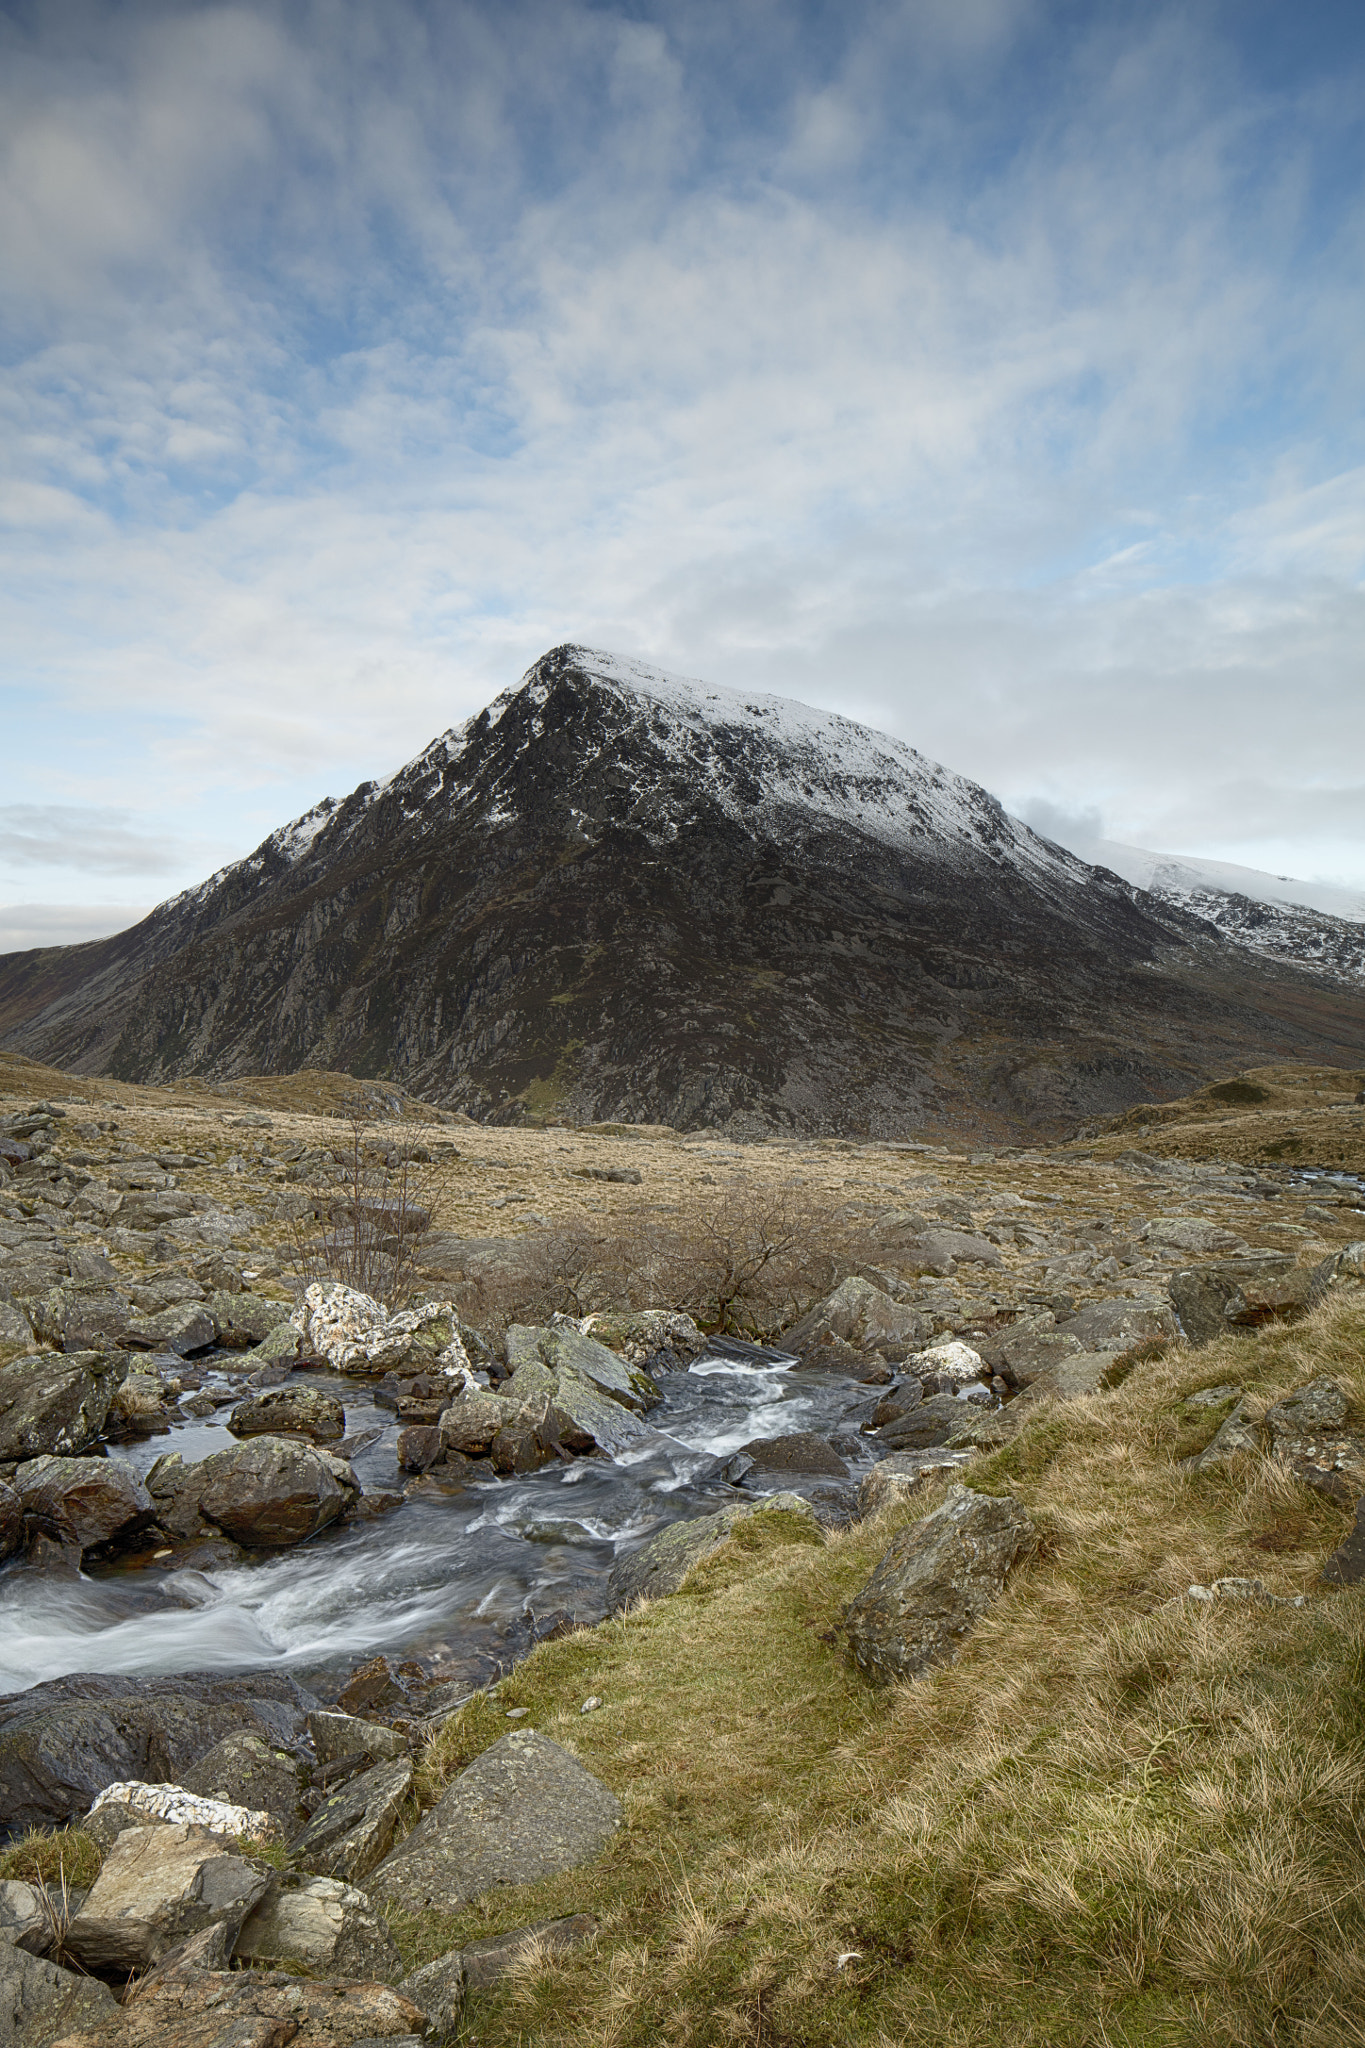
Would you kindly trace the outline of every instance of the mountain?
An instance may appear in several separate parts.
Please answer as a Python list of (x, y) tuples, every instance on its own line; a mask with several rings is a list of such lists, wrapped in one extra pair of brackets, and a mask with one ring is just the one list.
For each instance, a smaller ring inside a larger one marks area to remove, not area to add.
[(1092, 865), (1105, 867), (1141, 890), (1203, 918), (1234, 942), (1271, 959), (1293, 962), (1318, 975), (1365, 986), (1365, 892), (1273, 875), (1236, 864), (1195, 857), (1166, 855), (1104, 839), (1072, 841), (1071, 850)]
[(75, 1071), (146, 1080), (329, 1068), (396, 1079), (413, 1092), (494, 1120), (567, 1118), (879, 1133), (955, 1128), (996, 1136), (1055, 1130), (1268, 1058), (1358, 1064), (1365, 1051), (1365, 1001), (1358, 992), (1247, 953), (1203, 921), (1034, 835), (983, 790), (896, 741), (785, 699), (716, 689), (583, 647), (560, 646), (479, 716), (442, 736), (394, 776), (322, 805), (116, 938), (0, 959), (0, 1043)]

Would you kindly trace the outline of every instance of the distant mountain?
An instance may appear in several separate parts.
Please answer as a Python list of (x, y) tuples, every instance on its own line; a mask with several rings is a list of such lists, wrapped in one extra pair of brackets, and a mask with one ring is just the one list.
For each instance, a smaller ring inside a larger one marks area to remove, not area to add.
[(1228, 939), (1268, 958), (1294, 963), (1317, 976), (1365, 986), (1365, 892), (1273, 875), (1235, 864), (1194, 857), (1165, 855), (1107, 840), (1076, 841), (1071, 849), (1088, 862), (1111, 870), (1135, 887), (1210, 922)]
[(322, 805), (116, 939), (0, 959), (0, 1030), (5, 1044), (61, 1066), (128, 1079), (291, 1071), (312, 1065), (396, 1078), (414, 1092), (498, 1121), (561, 1117), (857, 1132), (956, 1127), (992, 1135), (1052, 1130), (1273, 1057), (1358, 1064), (1365, 1050), (1365, 1001), (1358, 992), (1247, 953), (1200, 919), (1037, 837), (980, 788), (896, 741), (785, 699), (716, 689), (583, 647), (560, 646), (483, 713), (440, 738), (394, 776)]

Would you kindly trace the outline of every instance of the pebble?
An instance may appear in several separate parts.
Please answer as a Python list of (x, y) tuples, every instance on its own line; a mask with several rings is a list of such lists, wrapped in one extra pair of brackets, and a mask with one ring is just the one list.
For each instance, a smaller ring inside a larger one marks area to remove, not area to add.
[(529, 1714), (530, 1710), (525, 1707), (507, 1710), (505, 1717), (511, 1719), (520, 1719), (525, 1717)]
[(604, 1703), (600, 1696), (592, 1695), (585, 1700), (581, 1708), (581, 1713), (586, 1714), (601, 1708)]

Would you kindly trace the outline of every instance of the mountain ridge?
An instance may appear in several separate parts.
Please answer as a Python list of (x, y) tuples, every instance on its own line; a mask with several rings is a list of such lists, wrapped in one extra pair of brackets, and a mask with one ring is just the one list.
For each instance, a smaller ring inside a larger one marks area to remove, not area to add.
[(345, 1067), (498, 1121), (547, 1116), (871, 1131), (952, 1125), (1005, 1135), (1114, 1111), (1258, 1056), (1358, 1060), (1365, 1047), (1365, 1002), (1293, 969), (1238, 954), (1208, 923), (1139, 891), (1032, 832), (985, 791), (897, 741), (787, 699), (728, 691), (570, 644), (545, 654), (519, 683), (394, 772), (279, 828), (254, 851), (113, 939), (0, 961), (2, 1042), (72, 1070), (138, 1079)]

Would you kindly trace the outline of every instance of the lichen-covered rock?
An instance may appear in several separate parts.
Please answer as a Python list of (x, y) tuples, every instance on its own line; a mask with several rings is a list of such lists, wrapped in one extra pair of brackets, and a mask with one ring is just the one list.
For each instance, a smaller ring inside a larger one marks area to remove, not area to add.
[(910, 1498), (933, 1479), (957, 1471), (976, 1454), (970, 1449), (959, 1450), (937, 1448), (933, 1449), (894, 1453), (879, 1462), (861, 1481), (858, 1496), (860, 1511), (868, 1517), (886, 1507)]
[(169, 1427), (176, 1400), (158, 1375), (134, 1368), (127, 1373), (114, 1395), (106, 1419), (106, 1434), (113, 1438), (128, 1439), (152, 1434)]
[(475, 1384), (461, 1388), (440, 1415), (440, 1427), (446, 1446), (470, 1456), (487, 1455), (500, 1430), (520, 1413), (520, 1401), (510, 1401)]
[(28, 1304), (28, 1317), (39, 1340), (65, 1352), (86, 1352), (111, 1349), (119, 1343), (134, 1313), (128, 1296), (102, 1282), (69, 1281), (63, 1282)]
[(1293, 1258), (1286, 1253), (1262, 1252), (1218, 1261), (1173, 1274), (1170, 1284), (1170, 1299), (1184, 1332), (1194, 1344), (1205, 1343), (1220, 1335), (1298, 1316), (1306, 1310), (1310, 1286), (1310, 1273), (1295, 1268)]
[(468, 1384), (473, 1377), (455, 1308), (448, 1302), (429, 1302), (416, 1309), (389, 1314), (372, 1298), (339, 1283), (312, 1283), (289, 1320), (305, 1338), (312, 1351), (342, 1373), (377, 1376), (401, 1366), (446, 1372), (454, 1384)]
[(167, 1306), (155, 1312), (136, 1315), (127, 1321), (117, 1341), (125, 1348), (167, 1352), (183, 1357), (207, 1348), (215, 1342), (217, 1334), (215, 1322), (203, 1304), (192, 1301), (182, 1301)]
[(955, 1484), (942, 1504), (926, 1518), (899, 1533), (866, 1584), (845, 1609), (842, 1625), (849, 1652), (856, 1666), (876, 1682), (912, 1678), (956, 1657), (963, 1641), (1003, 1589), (1007, 1573), (1032, 1537), (1032, 1524), (1018, 1501), (975, 1493)]
[(914, 1353), (906, 1360), (907, 1370), (925, 1380), (935, 1380), (942, 1392), (990, 1377), (990, 1369), (979, 1351), (959, 1340), (950, 1339)]
[(954, 1395), (945, 1393), (932, 1395), (877, 1430), (878, 1439), (895, 1450), (914, 1450), (938, 1447), (947, 1444), (952, 1436), (971, 1420), (972, 1409)]
[(259, 1818), (257, 1824), (245, 1830), (263, 1840), (269, 1837), (258, 1824), (261, 1817), (287, 1838), (296, 1831), (299, 1821), (300, 1771), (291, 1756), (257, 1732), (241, 1728), (224, 1737), (180, 1777), (186, 1791), (209, 1800), (238, 1803)]
[(350, 1780), (321, 1804), (289, 1846), (289, 1860), (293, 1866), (316, 1874), (354, 1881), (366, 1876), (382, 1860), (392, 1842), (401, 1810), (412, 1783), (412, 1765), (405, 1756), (380, 1764)]
[[(535, 1398), (546, 1389), (537, 1366), (555, 1377), (567, 1370), (625, 1407), (641, 1411), (659, 1400), (659, 1389), (645, 1372), (569, 1322), (547, 1326), (510, 1326), (506, 1338), (506, 1355), (511, 1374), (508, 1391), (520, 1399)], [(518, 1373), (523, 1373), (523, 1385), (517, 1385)]]
[(388, 1726), (345, 1712), (318, 1709), (307, 1717), (307, 1726), (319, 1763), (325, 1764), (343, 1757), (368, 1757), (372, 1762), (389, 1761), (403, 1757), (409, 1752), (406, 1737)]
[(1365, 1287), (1365, 1240), (1357, 1240), (1329, 1256), (1313, 1269), (1309, 1277), (1308, 1305), (1315, 1308), (1335, 1289)]
[(218, 1343), (230, 1349), (245, 1349), (261, 1345), (282, 1327), (292, 1328), (292, 1305), (246, 1291), (215, 1290), (208, 1298), (205, 1307), (213, 1321)]
[(473, 1761), (373, 1875), (368, 1886), (371, 1895), (400, 1902), (409, 1910), (453, 1911), (499, 1884), (525, 1884), (578, 1867), (601, 1853), (621, 1823), (623, 1811), (616, 1797), (571, 1754), (534, 1730), (519, 1730), (505, 1736)]
[(287, 1968), (314, 1977), (345, 1977), (393, 1984), (403, 1973), (403, 1963), (385, 1924), (379, 1919), (364, 1892), (333, 1878), (313, 1877), (290, 1889), (276, 1881), (242, 1926), (234, 1951), (235, 1958), (256, 1968)]
[(92, 1804), (89, 1819), (110, 1806), (128, 1810), (143, 1822), (182, 1823), (227, 1838), (248, 1836), (265, 1841), (277, 1832), (271, 1814), (238, 1801), (200, 1793), (187, 1786), (134, 1780), (116, 1782), (104, 1788)]
[(0, 1939), (0, 2039), (10, 2048), (48, 2048), (49, 2043), (78, 2041), (102, 2048), (119, 2039), (120, 2009), (108, 1987), (90, 1977), (70, 1972), (13, 1944)]
[(811, 1503), (795, 1493), (778, 1493), (753, 1502), (735, 1502), (711, 1515), (669, 1525), (649, 1538), (639, 1549), (618, 1560), (608, 1580), (607, 1605), (613, 1613), (634, 1605), (641, 1599), (662, 1597), (677, 1591), (692, 1568), (726, 1542), (738, 1522), (759, 1515), (793, 1515), (804, 1519), (811, 1542), (823, 1541)]
[(286, 1433), (304, 1436), (315, 1442), (336, 1442), (345, 1436), (344, 1406), (336, 1396), (320, 1388), (293, 1384), (250, 1395), (233, 1409), (226, 1426), (233, 1435), (242, 1438)]
[(838, 1358), (832, 1339), (863, 1356), (877, 1351), (887, 1360), (900, 1361), (929, 1335), (933, 1325), (925, 1315), (898, 1302), (864, 1278), (851, 1275), (785, 1333), (783, 1346), (801, 1358), (817, 1350), (830, 1353), (816, 1362), (824, 1364)]
[(6, 1482), (0, 1480), (0, 1560), (10, 1556), (20, 1548), (23, 1540), (23, 1507), (18, 1495)]
[(30, 1459), (45, 1454), (77, 1456), (101, 1436), (114, 1394), (128, 1370), (126, 1355), (106, 1352), (84, 1352), (61, 1356), (48, 1353), (27, 1354), (0, 1368), (0, 1463)]

